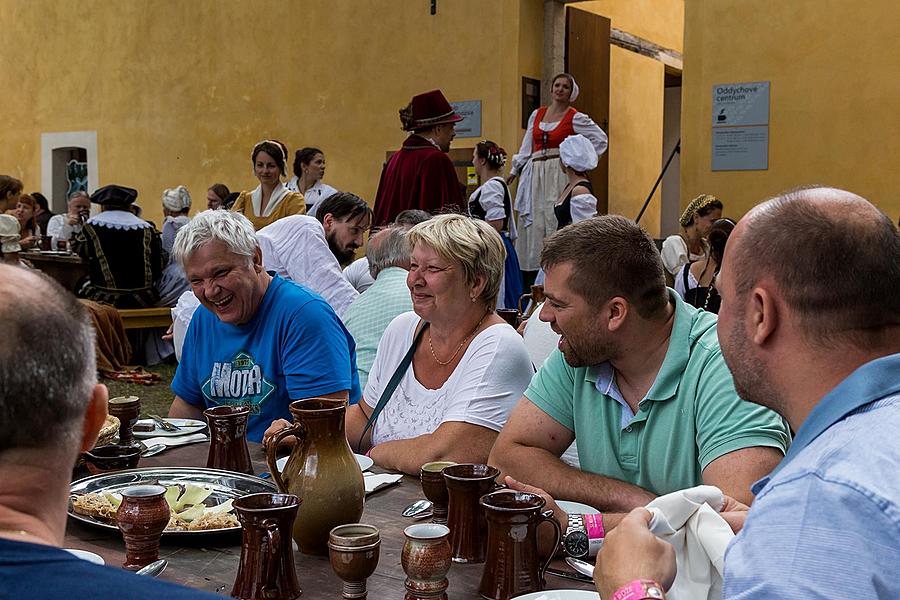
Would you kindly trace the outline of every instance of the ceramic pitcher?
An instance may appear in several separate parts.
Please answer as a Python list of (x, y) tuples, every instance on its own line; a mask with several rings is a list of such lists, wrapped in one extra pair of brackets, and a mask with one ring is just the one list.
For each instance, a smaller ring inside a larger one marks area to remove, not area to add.
[[(303, 502), (293, 527), (293, 536), (302, 553), (324, 555), (328, 553), (329, 532), (338, 525), (358, 522), (362, 514), (365, 494), (365, 486), (363, 476), (346, 439), (344, 421), (347, 401), (334, 399), (314, 398), (292, 402), (289, 408), (295, 422), (272, 437), (267, 449), (267, 461), (269, 469), (280, 491), (298, 496)], [(276, 448), (281, 439), (291, 435), (296, 436), (297, 442), (283, 470), (280, 474), (276, 465)]]
[(300, 596), (301, 592), (296, 573), (290, 534), (301, 501), (295, 495), (283, 494), (259, 493), (245, 496), (234, 500), (233, 504), (242, 526), (241, 555), (237, 575), (231, 593), (231, 597), (249, 600), (264, 599), (292, 600)]
[(545, 500), (536, 494), (503, 490), (484, 495), (480, 500), (488, 525), (488, 538), (486, 564), (479, 587), (480, 597), (490, 600), (505, 600), (519, 595), (542, 590), (544, 586), (544, 573), (552, 558), (552, 552), (541, 565), (538, 555), (537, 527), (546, 520), (554, 528), (555, 538), (552, 548), (558, 547), (561, 533), (560, 527), (551, 511), (542, 511)]

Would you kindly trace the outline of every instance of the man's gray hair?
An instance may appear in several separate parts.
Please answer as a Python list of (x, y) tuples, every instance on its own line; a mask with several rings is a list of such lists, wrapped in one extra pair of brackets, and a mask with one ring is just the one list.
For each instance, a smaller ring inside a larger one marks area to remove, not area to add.
[[(55, 447), (74, 451), (81, 439), (83, 420), (96, 380), (95, 332), (86, 310), (75, 297), (50, 278), (40, 273), (0, 264), (0, 453), (14, 448), (44, 448)], [(23, 286), (23, 276), (27, 278), (27, 286)]]
[(369, 243), (366, 254), (369, 264), (369, 271), (372, 278), (376, 279), (379, 273), (383, 270), (390, 267), (398, 267), (408, 270), (410, 265), (411, 249), (406, 236), (408, 229), (404, 227), (394, 226), (382, 230), (375, 234)]
[(90, 196), (86, 191), (82, 190), (77, 190), (68, 196), (67, 202), (70, 202), (79, 197), (84, 197), (90, 200)]
[(212, 240), (218, 240), (224, 243), (232, 253), (247, 257), (251, 263), (259, 245), (254, 228), (251, 222), (242, 214), (224, 210), (206, 210), (198, 214), (178, 231), (173, 246), (173, 255), (183, 269), (186, 260), (191, 254)]

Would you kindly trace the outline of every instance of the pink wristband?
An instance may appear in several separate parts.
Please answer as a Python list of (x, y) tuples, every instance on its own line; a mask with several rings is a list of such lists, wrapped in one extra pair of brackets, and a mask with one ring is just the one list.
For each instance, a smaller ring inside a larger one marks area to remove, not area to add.
[(370, 455), (375, 446), (372, 446), (365, 454), (366, 457), (370, 457)]
[(602, 513), (584, 514), (584, 523), (588, 537), (590, 540), (601, 539), (605, 537), (605, 531), (603, 523)]
[(665, 594), (662, 586), (652, 580), (646, 579), (632, 581), (614, 592), (609, 600), (665, 600)]

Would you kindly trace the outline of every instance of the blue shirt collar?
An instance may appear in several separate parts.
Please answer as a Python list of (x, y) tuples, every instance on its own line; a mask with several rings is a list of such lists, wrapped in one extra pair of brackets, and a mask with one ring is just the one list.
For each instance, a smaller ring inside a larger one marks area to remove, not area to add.
[(900, 353), (879, 358), (864, 364), (858, 368), (823, 397), (816, 405), (801, 426), (784, 458), (768, 476), (756, 482), (752, 488), (754, 495), (758, 494), (775, 475), (825, 431), (855, 410), (880, 399), (900, 392)]

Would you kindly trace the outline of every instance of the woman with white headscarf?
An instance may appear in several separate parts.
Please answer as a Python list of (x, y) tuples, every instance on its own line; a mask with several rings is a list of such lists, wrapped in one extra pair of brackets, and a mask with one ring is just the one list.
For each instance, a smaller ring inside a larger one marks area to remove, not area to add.
[(596, 167), (598, 163), (598, 156), (594, 147), (586, 137), (578, 134), (566, 138), (560, 145), (560, 165), (569, 182), (559, 196), (553, 210), (557, 220), (557, 230), (571, 224), (576, 223), (595, 216), (597, 212), (597, 199), (593, 194), (591, 182), (587, 177), (586, 173)]
[(570, 105), (578, 96), (579, 88), (571, 74), (561, 73), (553, 77), (551, 91), (552, 101), (550, 105), (541, 107), (531, 114), (519, 152), (514, 156), (509, 182), (517, 176), (521, 177), (515, 207), (519, 216), (516, 246), (522, 271), (537, 271), (544, 238), (556, 230), (557, 222), (553, 212), (561, 190), (567, 185), (568, 181), (559, 164), (559, 146), (569, 136), (580, 134), (590, 141), (599, 156), (606, 152), (608, 135), (587, 116)]
[(190, 194), (184, 186), (179, 186), (173, 189), (165, 189), (162, 196), (164, 219), (162, 230), (162, 248), (170, 255), (169, 260), (157, 284), (160, 299), (156, 306), (165, 307), (170, 307), (176, 304), (180, 295), (190, 288), (183, 271), (171, 255), (176, 233), (191, 220), (188, 215), (192, 202)]

